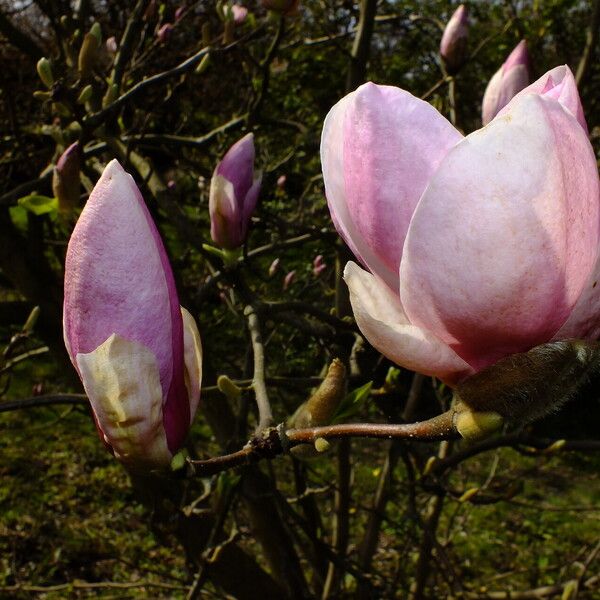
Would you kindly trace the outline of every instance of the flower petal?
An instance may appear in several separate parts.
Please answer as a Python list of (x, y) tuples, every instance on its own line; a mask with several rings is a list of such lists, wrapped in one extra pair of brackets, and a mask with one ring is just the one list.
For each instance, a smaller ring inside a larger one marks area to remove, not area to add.
[(181, 307), (183, 323), (184, 345), (185, 381), (186, 387), (188, 394), (190, 409), (190, 425), (193, 420), (200, 398), (200, 388), (202, 377), (202, 346), (199, 332), (195, 320), (185, 308)]
[(587, 135), (588, 129), (575, 80), (570, 68), (566, 65), (561, 65), (549, 71), (532, 84), (521, 91), (513, 98), (512, 102), (514, 102), (523, 95), (530, 94), (539, 94), (556, 100), (578, 120)]
[(413, 325), (409, 322), (402, 308), (399, 298), (376, 276), (365, 271), (353, 262), (348, 262), (344, 272), (344, 278), (350, 290), (350, 299), (357, 324), (371, 345), (391, 360), (402, 366), (427, 375), (433, 375), (451, 384), (473, 373), (471, 367), (464, 361), (448, 346), (427, 331)]
[(154, 353), (140, 343), (127, 340), (114, 334), (90, 353), (77, 353), (76, 363), (98, 424), (106, 442), (111, 448), (118, 459), (133, 466), (143, 465), (156, 467), (168, 465), (172, 457), (168, 447), (163, 423), (162, 404), (162, 391), (157, 362)]
[(429, 179), (446, 153), (462, 138), (461, 134), (429, 104), (398, 88), (367, 83), (341, 100), (331, 109), (324, 123), (321, 145), (321, 155), (326, 193), (331, 213), (338, 232), (363, 264), (380, 277), (394, 290), (398, 290), (398, 271), (404, 240), (413, 211)]
[(234, 197), (240, 203), (245, 196), (253, 183), (254, 162), (255, 156), (254, 137), (253, 133), (249, 133), (232, 145), (216, 168), (215, 174), (220, 175), (232, 183), (235, 192)]
[(600, 225), (598, 176), (592, 147), (577, 121), (554, 101), (535, 95), (525, 95), (488, 126), (470, 135), (450, 152), (432, 179), (416, 210), (407, 236), (401, 270), (401, 299), (411, 322), (429, 330), (454, 348), (461, 357), (478, 369), (508, 354), (522, 351), (549, 340), (567, 319), (584, 286), (597, 257)]

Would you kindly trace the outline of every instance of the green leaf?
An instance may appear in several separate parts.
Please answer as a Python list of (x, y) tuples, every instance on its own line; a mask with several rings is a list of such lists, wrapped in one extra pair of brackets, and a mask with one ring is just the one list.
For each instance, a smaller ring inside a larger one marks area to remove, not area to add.
[(11, 206), (9, 209), (9, 213), (12, 221), (14, 225), (19, 231), (23, 232), (27, 232), (27, 211), (21, 206)]
[(367, 399), (371, 390), (373, 382), (371, 381), (350, 392), (342, 401), (331, 422), (333, 424), (347, 420), (359, 412)]
[(56, 212), (58, 209), (58, 202), (57, 198), (34, 194), (23, 197), (18, 200), (18, 205), (38, 216), (45, 214)]

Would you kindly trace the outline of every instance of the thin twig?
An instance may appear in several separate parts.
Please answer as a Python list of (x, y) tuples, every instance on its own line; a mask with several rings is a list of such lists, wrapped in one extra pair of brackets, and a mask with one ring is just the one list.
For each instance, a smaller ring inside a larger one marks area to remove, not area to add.
[(273, 418), (265, 380), (265, 357), (261, 324), (257, 312), (253, 306), (248, 306), (245, 310), (248, 322), (248, 327), (251, 338), (254, 359), (253, 386), (255, 394), (259, 416), (257, 432), (261, 432), (272, 424)]
[(24, 409), (64, 404), (67, 405), (88, 405), (87, 395), (83, 394), (51, 394), (32, 397), (0, 403), (0, 413)]

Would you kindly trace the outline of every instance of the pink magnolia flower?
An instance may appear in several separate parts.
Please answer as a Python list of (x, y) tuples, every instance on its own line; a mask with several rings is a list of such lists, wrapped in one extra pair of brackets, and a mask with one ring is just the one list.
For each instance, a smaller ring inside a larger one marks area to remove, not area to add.
[(462, 66), (466, 56), (468, 29), (468, 9), (462, 4), (456, 9), (444, 30), (440, 45), (440, 54), (449, 73), (453, 74)]
[(396, 363), (452, 384), (510, 354), (521, 352), (548, 341), (572, 338), (596, 338), (600, 333), (600, 213), (598, 172), (593, 151), (586, 134), (581, 108), (572, 72), (565, 66), (554, 69), (517, 96), (488, 126), (465, 137), (430, 105), (398, 88), (367, 83), (337, 103), (326, 117), (322, 137), (321, 154), (326, 194), (335, 227), (369, 273), (350, 261), (345, 273), (357, 325), (373, 346)]
[(260, 172), (255, 173), (254, 168), (255, 151), (253, 134), (249, 133), (233, 145), (218, 164), (212, 176), (209, 197), (209, 209), (211, 224), (211, 236), (214, 242), (224, 249), (231, 249), (241, 246), (245, 241), (251, 216), (256, 206), (260, 189), (262, 176)]
[(522, 40), (513, 50), (499, 70), (491, 78), (485, 90), (482, 105), (482, 119), (483, 125), (487, 125), (496, 115), (514, 96), (528, 85), (530, 80), (530, 60), (526, 41)]
[(184, 440), (193, 418), (199, 401), (201, 375), (201, 348), (199, 335), (193, 317), (179, 305), (173, 276), (162, 241), (133, 179), (114, 159), (106, 168), (92, 192), (71, 236), (67, 251), (65, 268), (64, 335), (67, 350), (87, 393), (101, 437), (117, 458), (130, 466), (149, 468), (167, 465)]

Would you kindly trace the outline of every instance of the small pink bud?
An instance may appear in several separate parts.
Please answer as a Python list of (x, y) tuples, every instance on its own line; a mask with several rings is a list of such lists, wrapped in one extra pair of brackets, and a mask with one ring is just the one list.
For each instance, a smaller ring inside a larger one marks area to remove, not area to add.
[(256, 173), (254, 169), (255, 150), (253, 133), (249, 133), (233, 145), (218, 164), (213, 174), (209, 195), (209, 209), (211, 224), (211, 236), (214, 242), (222, 248), (231, 249), (241, 246), (246, 239), (251, 216), (256, 206), (261, 183), (262, 176), (260, 172)]
[(237, 24), (241, 24), (246, 20), (248, 13), (248, 9), (243, 6), (238, 4), (234, 4), (231, 8), (231, 12), (233, 17), (233, 21)]
[(323, 261), (323, 256), (321, 255), (317, 255), (313, 261), (313, 273), (315, 277), (317, 277), (325, 270), (327, 266)]
[(270, 266), (268, 271), (269, 277), (271, 277), (275, 274), (278, 269), (280, 262), (280, 258), (275, 258), (277, 259), (274, 259)]
[(440, 53), (449, 74), (453, 74), (457, 72), (463, 64), (466, 57), (467, 40), (468, 32), (468, 10), (462, 3), (456, 10), (449, 21), (444, 31), (440, 46)]
[(166, 23), (161, 26), (156, 35), (158, 39), (161, 43), (166, 43), (171, 35), (174, 26), (170, 23)]
[(167, 183), (167, 187), (169, 190), (173, 190), (175, 189), (177, 184), (176, 183), (173, 179), (170, 179)]
[(287, 178), (285, 174), (283, 175), (281, 175), (277, 180), (276, 184), (279, 189), (283, 190), (285, 187), (286, 182)]
[(487, 125), (496, 115), (519, 92), (528, 86), (530, 78), (530, 60), (526, 41), (522, 40), (515, 48), (501, 67), (490, 80), (484, 94), (482, 106), (482, 119), (483, 125)]
[(176, 11), (174, 16), (176, 21), (180, 20), (183, 16), (186, 10), (186, 8), (183, 4), (182, 6), (178, 7)]
[(113, 35), (112, 37), (110, 37), (106, 40), (105, 45), (106, 49), (109, 54), (116, 54), (118, 47), (116, 39)]
[(284, 291), (288, 289), (288, 288), (293, 282), (295, 278), (296, 272), (297, 271), (293, 270), (289, 272), (288, 272), (284, 279), (283, 285), (283, 289)]

